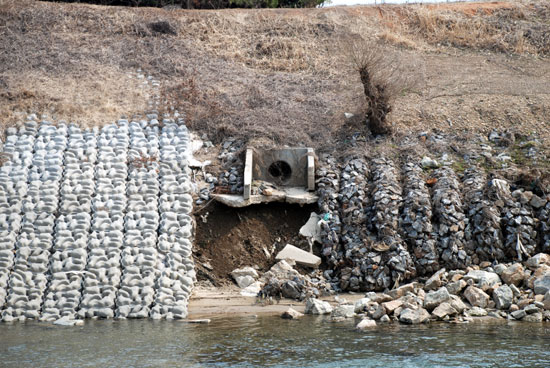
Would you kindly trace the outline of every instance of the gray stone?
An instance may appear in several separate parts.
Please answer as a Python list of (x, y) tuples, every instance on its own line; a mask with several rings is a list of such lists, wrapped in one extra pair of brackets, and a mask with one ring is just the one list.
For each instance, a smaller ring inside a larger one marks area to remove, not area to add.
[(408, 283), (410, 284), (403, 285), (396, 289), (394, 289), (388, 292), (388, 296), (389, 294), (393, 299), (397, 299), (405, 295), (409, 292), (414, 292), (415, 287), (415, 283)]
[(522, 321), (529, 322), (542, 322), (543, 320), (543, 315), (540, 311), (535, 313), (526, 315), (522, 320)]
[(507, 266), (501, 263), (499, 264), (497, 264), (494, 268), (495, 273), (497, 273), (502, 279), (502, 274), (507, 268)]
[(332, 306), (327, 302), (312, 298), (308, 298), (306, 302), (306, 306), (305, 311), (306, 314), (312, 314), (317, 315), (330, 314), (333, 310)]
[(399, 317), (399, 321), (406, 324), (418, 324), (423, 323), (429, 320), (430, 316), (429, 312), (423, 308), (420, 308), (416, 310), (408, 309), (410, 308), (406, 308), (401, 311)]
[(386, 310), (385, 309), (382, 305), (376, 303), (372, 305), (367, 309), (368, 316), (373, 319), (376, 320), (380, 319), (382, 316), (386, 314)]
[(538, 196), (534, 194), (529, 202), (529, 203), (533, 208), (538, 209), (546, 205), (547, 200)]
[(448, 316), (453, 316), (457, 314), (457, 310), (452, 307), (450, 303), (446, 302), (439, 304), (434, 310), (433, 309), (432, 315), (436, 317), (437, 319), (441, 320)]
[(533, 270), (537, 269), (540, 266), (544, 264), (549, 265), (550, 265), (550, 255), (549, 255), (545, 253), (539, 253), (529, 258), (526, 262), (527, 267), (528, 267)]
[(463, 280), (462, 279), (448, 284), (447, 283), (446, 287), (449, 293), (455, 295), (459, 295), (462, 291), (467, 285), (467, 283)]
[(382, 304), (382, 305), (386, 311), (387, 314), (391, 314), (398, 308), (402, 306), (403, 302), (402, 300), (398, 299), (396, 300), (391, 301), (383, 303)]
[(390, 317), (387, 315), (385, 315), (381, 317), (379, 321), (383, 323), (387, 323), (391, 321)]
[(539, 308), (534, 304), (528, 304), (524, 309), (527, 314), (531, 314), (535, 313), (540, 312)]
[(488, 295), (482, 290), (474, 286), (470, 286), (464, 291), (464, 296), (472, 306), (477, 306), (483, 308), (487, 307), (487, 305), (489, 301), (489, 295)]
[(510, 314), (514, 319), (519, 320), (523, 319), (526, 315), (526, 314), (525, 310), (520, 310), (510, 313)]
[(513, 293), (511, 289), (508, 285), (503, 285), (494, 290), (493, 294), (493, 298), (495, 305), (497, 309), (508, 309), (513, 302), (513, 297), (514, 297)]
[(355, 313), (359, 313), (363, 312), (371, 301), (369, 298), (362, 298), (358, 300), (357, 300), (354, 305), (354, 311)]
[(300, 299), (302, 295), (302, 289), (303, 289), (302, 285), (294, 281), (290, 280), (283, 283), (281, 287), (281, 293), (283, 297), (291, 299)]
[(445, 287), (441, 287), (440, 289), (436, 291), (432, 291), (426, 294), (424, 301), (424, 308), (425, 308), (429, 311), (433, 310), (435, 308), (442, 303), (447, 301), (450, 299), (450, 295), (448, 291)]
[(468, 315), (472, 317), (480, 317), (487, 316), (488, 313), (487, 312), (484, 308), (478, 307), (474, 307), (472, 308), (466, 312), (467, 314)]
[(484, 291), (488, 290), (493, 289), (501, 283), (500, 277), (496, 273), (478, 270), (473, 270), (463, 277), (465, 281), (471, 280), (480, 288)]
[(355, 314), (353, 305), (337, 305), (332, 312), (332, 317), (335, 318), (353, 318)]
[(460, 299), (460, 297), (453, 295), (451, 295), (451, 299), (449, 302), (452, 307), (460, 313), (461, 313), (468, 308), (467, 307), (465, 303)]
[(426, 169), (429, 168), (434, 169), (432, 168), (437, 168), (439, 167), (439, 163), (434, 159), (431, 158), (427, 156), (424, 156), (421, 161), (421, 166)]
[(545, 294), (549, 291), (550, 291), (550, 274), (547, 274), (539, 278), (534, 281), (534, 291), (536, 295)]

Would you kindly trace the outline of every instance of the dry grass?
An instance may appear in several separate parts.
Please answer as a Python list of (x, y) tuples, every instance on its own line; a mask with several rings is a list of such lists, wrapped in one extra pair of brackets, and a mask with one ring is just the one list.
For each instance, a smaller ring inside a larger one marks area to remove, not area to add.
[(514, 3), (502, 2), (489, 3), (487, 7), (474, 5), (466, 6), (441, 5), (398, 7), (386, 12), (382, 16), (382, 23), (386, 29), (382, 33), (381, 37), (392, 43), (408, 47), (418, 47), (417, 43), (419, 39), (433, 46), (449, 46), (463, 48), (497, 51), (507, 53), (543, 55), (550, 55), (550, 3), (540, 2), (518, 2)]
[[(347, 42), (380, 39), (386, 42), (382, 53), (400, 52), (405, 59), (417, 58), (424, 67), (404, 71), (411, 78), (426, 70), (427, 87), (412, 93), (398, 94), (392, 116), (393, 125), (401, 134), (422, 129), (451, 129), (446, 120), (453, 119), (452, 129), (485, 131), (495, 126), (515, 125), (525, 130), (544, 129), (546, 113), (550, 107), (545, 84), (548, 79), (546, 62), (530, 57), (519, 60), (508, 59), (509, 52), (547, 55), (548, 5), (543, 1), (499, 4), (459, 4), (455, 6), (395, 6), (316, 9), (193, 11), (168, 11), (161, 9), (104, 7), (79, 4), (58, 4), (33, 1), (0, 0), (0, 121), (4, 126), (18, 123), (29, 113), (47, 114), (57, 120), (77, 121), (84, 125), (103, 125), (122, 116), (144, 113), (153, 94), (161, 93), (161, 112), (181, 111), (192, 128), (218, 140), (231, 135), (274, 144), (307, 145), (328, 149), (346, 141), (346, 135), (360, 129), (364, 114), (365, 99), (360, 79), (348, 57)], [(156, 91), (135, 76), (138, 68), (161, 81), (161, 91)], [(489, 66), (481, 49), (493, 52)], [(356, 113), (353, 119), (344, 119), (344, 112)], [(457, 59), (457, 46), (463, 54)]]

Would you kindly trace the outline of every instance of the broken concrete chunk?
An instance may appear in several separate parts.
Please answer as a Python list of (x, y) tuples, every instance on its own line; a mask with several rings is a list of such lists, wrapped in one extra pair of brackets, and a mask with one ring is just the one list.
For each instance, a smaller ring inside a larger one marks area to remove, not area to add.
[(258, 278), (258, 274), (256, 270), (251, 267), (245, 267), (240, 269), (236, 269), (231, 272), (232, 277), (234, 278), (237, 284), (241, 288), (245, 288), (254, 283), (257, 278)]
[(281, 260), (292, 259), (297, 263), (306, 266), (314, 268), (318, 267), (321, 262), (321, 258), (296, 247), (288, 243), (283, 250), (277, 254), (276, 259)]
[(261, 291), (262, 285), (259, 281), (257, 281), (253, 283), (242, 289), (240, 293), (243, 296), (257, 296), (260, 291)]
[(311, 240), (311, 244), (313, 241), (317, 241), (318, 243), (322, 243), (321, 232), (321, 228), (319, 222), (321, 219), (317, 213), (312, 212), (306, 224), (301, 227), (299, 231), (299, 234)]

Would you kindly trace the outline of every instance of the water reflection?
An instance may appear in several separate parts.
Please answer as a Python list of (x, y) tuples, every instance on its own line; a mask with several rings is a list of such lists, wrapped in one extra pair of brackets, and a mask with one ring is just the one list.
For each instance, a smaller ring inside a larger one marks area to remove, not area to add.
[(497, 366), (518, 367), (547, 367), (550, 360), (550, 351), (546, 348), (550, 342), (550, 327), (545, 324), (511, 323), (458, 325), (442, 324), (411, 326), (393, 324), (362, 332), (354, 330), (355, 321), (351, 320), (343, 323), (333, 323), (326, 319), (307, 316), (298, 321), (289, 321), (274, 317), (217, 318), (209, 326), (172, 321), (126, 320), (122, 321), (88, 321), (84, 326), (67, 328), (38, 323), (14, 324), (0, 324), (0, 367), (83, 367), (90, 366), (139, 367), (147, 366), (160, 367), (238, 366), (369, 367), (493, 367)]

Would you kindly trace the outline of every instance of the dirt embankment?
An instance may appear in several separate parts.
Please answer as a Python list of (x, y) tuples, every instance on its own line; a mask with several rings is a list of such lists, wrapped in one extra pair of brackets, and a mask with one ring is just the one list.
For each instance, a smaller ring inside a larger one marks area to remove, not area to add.
[(232, 282), (230, 274), (234, 269), (247, 266), (257, 266), (259, 271), (265, 272), (275, 263), (275, 255), (288, 243), (299, 246), (305, 243), (307, 250), (307, 243), (304, 239), (299, 237), (299, 230), (307, 221), (315, 206), (304, 206), (281, 204), (257, 205), (240, 209), (232, 208), (214, 202), (196, 214), (197, 226), (195, 244), (195, 262), (199, 281), (206, 280), (216, 286), (222, 286)]
[[(174, 108), (184, 113), (190, 126), (216, 140), (231, 135), (260, 139), (276, 144), (304, 144), (327, 150), (345, 146), (348, 135), (361, 130), (365, 103), (359, 77), (348, 60), (349, 43), (377, 38), (388, 51), (399, 53), (411, 66), (407, 72), (422, 77), (423, 84), (397, 97), (391, 118), (399, 133), (435, 129), (460, 132), (487, 132), (496, 127), (548, 135), (550, 65), (547, 61), (549, 40), (550, 5), (544, 1), (517, 1), (465, 4), (352, 7), (312, 9), (195, 11), (113, 7), (6, 0), (0, 3), (0, 113), (3, 127), (23, 120), (27, 113), (47, 114), (54, 119), (99, 125), (149, 109), (148, 101), (157, 93), (161, 95), (159, 110), (171, 112)], [(157, 79), (160, 85), (145, 84), (138, 70)], [(343, 112), (356, 113), (354, 118), (346, 119)]]

